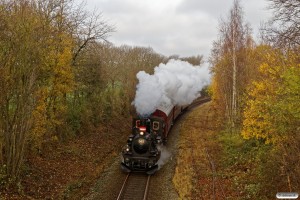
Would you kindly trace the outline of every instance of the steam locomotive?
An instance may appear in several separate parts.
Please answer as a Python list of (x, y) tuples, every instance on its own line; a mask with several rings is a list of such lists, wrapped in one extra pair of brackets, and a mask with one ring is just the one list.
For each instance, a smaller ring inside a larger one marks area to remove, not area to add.
[(124, 172), (139, 171), (143, 171), (149, 174), (154, 174), (158, 169), (157, 163), (160, 157), (161, 153), (159, 149), (159, 145), (166, 143), (168, 134), (173, 123), (183, 110), (184, 110), (189, 106), (175, 106), (166, 104), (162, 104), (148, 117), (138, 117), (133, 119), (132, 128), (132, 133), (129, 137), (126, 145), (122, 151), (122, 157), (121, 168)]

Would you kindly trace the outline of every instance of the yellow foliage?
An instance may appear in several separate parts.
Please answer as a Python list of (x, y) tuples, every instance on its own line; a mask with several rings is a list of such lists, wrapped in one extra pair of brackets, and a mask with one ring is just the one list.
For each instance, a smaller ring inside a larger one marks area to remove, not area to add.
[(60, 32), (54, 37), (49, 41), (49, 52), (47, 58), (48, 62), (47, 69), (50, 73), (47, 80), (49, 92), (47, 98), (47, 112), (49, 128), (53, 133), (51, 134), (60, 134), (56, 133), (58, 127), (62, 129), (65, 123), (67, 110), (67, 102), (66, 98), (67, 94), (73, 92), (75, 85), (74, 73), (72, 67), (72, 50), (74, 46), (73, 38), (65, 32)]
[(47, 105), (46, 101), (48, 96), (48, 89), (45, 87), (40, 87), (36, 93), (36, 106), (32, 113), (32, 129), (30, 135), (31, 141), (32, 139), (32, 145), (36, 148), (40, 150), (43, 139), (43, 137), (47, 131), (47, 114), (46, 116), (47, 110)]
[[(263, 139), (267, 143), (277, 143), (284, 140), (288, 137), (289, 132), (293, 132), (294, 128), (291, 122), (297, 120), (298, 116), (292, 112), (291, 106), (295, 110), (299, 106), (299, 101), (294, 98), (295, 96), (299, 95), (299, 91), (298, 84), (293, 82), (299, 82), (300, 78), (300, 72), (289, 72), (294, 70), (294, 66), (299, 66), (298, 61), (300, 56), (295, 54), (297, 53), (283, 54), (277, 50), (268, 49), (268, 53), (265, 54), (264, 61), (259, 68), (260, 75), (258, 80), (252, 82), (252, 85), (248, 91), (249, 96), (244, 113), (242, 136), (246, 139), (252, 138)], [(293, 78), (290, 74), (294, 74)], [(292, 79), (293, 83), (289, 83)]]
[(57, 37), (59, 38), (55, 38), (53, 39), (58, 41), (53, 41), (54, 45), (48, 59), (52, 61), (49, 67), (51, 67), (53, 72), (52, 81), (52, 88), (51, 95), (59, 96), (68, 92), (71, 92), (74, 88), (74, 72), (73, 74), (71, 63), (72, 65), (72, 51), (73, 45), (72, 38), (66, 34), (62, 33)]

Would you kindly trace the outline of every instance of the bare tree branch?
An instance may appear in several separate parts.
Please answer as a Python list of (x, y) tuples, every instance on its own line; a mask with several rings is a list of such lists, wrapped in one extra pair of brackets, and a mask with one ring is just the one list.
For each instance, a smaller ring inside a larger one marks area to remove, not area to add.
[(300, 0), (269, 0), (272, 4), (268, 7), (273, 10), (274, 16), (269, 23), (267, 28), (264, 29), (264, 34), (270, 34), (266, 38), (275, 45), (281, 47), (285, 47), (289, 49), (294, 48), (298, 48), (300, 44)]

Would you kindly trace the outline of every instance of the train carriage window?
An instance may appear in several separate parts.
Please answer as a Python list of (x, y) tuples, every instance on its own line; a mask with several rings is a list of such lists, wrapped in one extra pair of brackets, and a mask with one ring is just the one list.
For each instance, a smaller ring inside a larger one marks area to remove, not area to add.
[(155, 121), (153, 123), (153, 130), (159, 130), (159, 122)]

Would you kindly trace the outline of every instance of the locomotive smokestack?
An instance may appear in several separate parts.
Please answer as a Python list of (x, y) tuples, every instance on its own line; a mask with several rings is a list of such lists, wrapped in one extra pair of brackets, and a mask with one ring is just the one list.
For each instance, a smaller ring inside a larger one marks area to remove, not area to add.
[(177, 105), (186, 105), (191, 103), (195, 99), (200, 96), (200, 92), (204, 86), (208, 85), (210, 81), (210, 76), (208, 67), (193, 66), (187, 62), (172, 59), (166, 64), (161, 64), (154, 69), (154, 74), (150, 75), (143, 71), (138, 72), (137, 75), (139, 82), (137, 86), (136, 96), (133, 102), (134, 105), (138, 114), (142, 116), (146, 116), (152, 114), (159, 105), (163, 103)]

